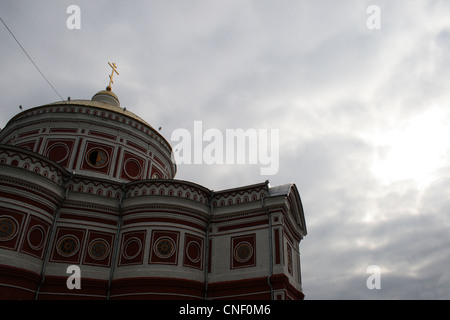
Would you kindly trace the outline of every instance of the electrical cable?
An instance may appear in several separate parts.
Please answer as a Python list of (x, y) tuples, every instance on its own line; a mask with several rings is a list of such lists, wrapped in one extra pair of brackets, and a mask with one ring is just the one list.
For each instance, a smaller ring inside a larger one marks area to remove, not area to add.
[(17, 43), (29, 59), (38, 71), (50, 86), (63, 102), (64, 99), (62, 97), (55, 88), (45, 76), (43, 73), (29, 55), (24, 48), (20, 43), (13, 33), (9, 28), (1, 17), (0, 18), (1, 22), (3, 23), (8, 31), (12, 36)]

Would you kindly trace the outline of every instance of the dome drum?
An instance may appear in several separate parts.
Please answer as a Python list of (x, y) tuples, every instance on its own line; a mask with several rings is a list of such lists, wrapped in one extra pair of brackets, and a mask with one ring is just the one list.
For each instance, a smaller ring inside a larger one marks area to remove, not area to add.
[(121, 109), (113, 107), (102, 102), (94, 101), (79, 103), (75, 99), (57, 104), (48, 105), (24, 111), (10, 121), (6, 127), (0, 133), (0, 143), (18, 146), (44, 155), (72, 172), (110, 178), (120, 181), (133, 181), (150, 178), (159, 178), (172, 179), (176, 172), (176, 166), (171, 159), (171, 148), (167, 141), (149, 125), (142, 121), (137, 116), (131, 117)]

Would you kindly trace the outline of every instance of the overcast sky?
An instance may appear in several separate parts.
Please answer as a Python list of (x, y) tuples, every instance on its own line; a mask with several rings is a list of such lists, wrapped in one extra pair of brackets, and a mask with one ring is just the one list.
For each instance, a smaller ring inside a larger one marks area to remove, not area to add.
[[(176, 178), (195, 182), (211, 189), (218, 190), (262, 182), (268, 179), (273, 186), (293, 182), (298, 187), (305, 212), (308, 234), (300, 244), (303, 287), (307, 299), (450, 299), (450, 0), (347, 1), (251, 0), (107, 1), (47, 1), (1, 0), (0, 15), (32, 58), (63, 98), (88, 99), (108, 85), (109, 61), (116, 63), (120, 75), (114, 78), (113, 90), (127, 109), (139, 115), (162, 133), (169, 142), (174, 129), (184, 128), (192, 132), (195, 121), (202, 121), (203, 129), (279, 129), (279, 172), (274, 175), (260, 175), (260, 164), (196, 165), (179, 164)], [(0, 128), (20, 110), (61, 100), (31, 63), (4, 26), (0, 23)], [(81, 29), (68, 29), (66, 9), (73, 3), (81, 8)], [(381, 271), (381, 289), (369, 290), (366, 285), (369, 265), (378, 265)], [(374, 21), (374, 11), (367, 12), (369, 5), (379, 6), (380, 29), (368, 29), (367, 20)]]

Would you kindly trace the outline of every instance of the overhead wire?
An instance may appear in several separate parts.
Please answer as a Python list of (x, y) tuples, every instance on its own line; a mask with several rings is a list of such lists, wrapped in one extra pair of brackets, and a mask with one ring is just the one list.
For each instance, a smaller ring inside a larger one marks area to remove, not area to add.
[(0, 17), (1, 22), (2, 22), (8, 31), (12, 36), (14, 39), (31, 62), (41, 75), (46, 81), (57, 95), (58, 95), (61, 100), (64, 100), (60, 94), (46, 77), (24, 48), (7, 25), (4, 20)]

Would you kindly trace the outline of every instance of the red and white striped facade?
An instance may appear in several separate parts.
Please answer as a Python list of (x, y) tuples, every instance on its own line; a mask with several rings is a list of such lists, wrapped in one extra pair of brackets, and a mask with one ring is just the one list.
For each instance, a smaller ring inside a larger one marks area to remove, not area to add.
[[(302, 299), (299, 243), (307, 233), (300, 196), (294, 183), (271, 188), (267, 182), (220, 191), (213, 191), (192, 182), (175, 180), (176, 167), (171, 157), (171, 146), (161, 135), (142, 119), (121, 107), (118, 98), (111, 91), (100, 91), (90, 100), (69, 100), (33, 108), (22, 112), (10, 120), (0, 133), (0, 299)], [(81, 271), (81, 289), (68, 289), (66, 285), (69, 265), (77, 265)]]

